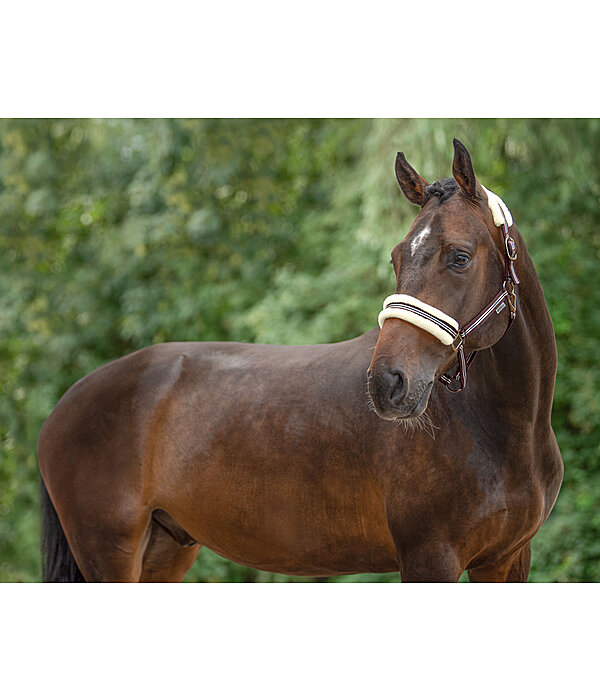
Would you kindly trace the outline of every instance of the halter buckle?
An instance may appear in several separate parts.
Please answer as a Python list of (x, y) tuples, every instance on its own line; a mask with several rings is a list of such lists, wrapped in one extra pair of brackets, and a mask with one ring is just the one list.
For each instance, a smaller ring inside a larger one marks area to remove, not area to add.
[(516, 244), (514, 240), (511, 236), (506, 236), (505, 240), (505, 244), (506, 252), (508, 257), (511, 261), (515, 261), (517, 258), (517, 251)]

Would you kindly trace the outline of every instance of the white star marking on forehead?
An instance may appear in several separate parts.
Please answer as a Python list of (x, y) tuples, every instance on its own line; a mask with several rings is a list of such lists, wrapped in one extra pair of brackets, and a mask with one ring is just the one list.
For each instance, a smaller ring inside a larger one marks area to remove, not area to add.
[(414, 256), (417, 248), (423, 241), (426, 236), (431, 232), (429, 225), (426, 225), (413, 239), (411, 242), (411, 256)]

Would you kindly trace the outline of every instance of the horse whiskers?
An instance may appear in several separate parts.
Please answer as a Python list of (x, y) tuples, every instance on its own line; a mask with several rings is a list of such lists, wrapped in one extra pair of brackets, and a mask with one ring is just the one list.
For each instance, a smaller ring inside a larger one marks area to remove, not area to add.
[(400, 418), (394, 419), (393, 423), (402, 427), (406, 432), (410, 430), (411, 434), (418, 430), (423, 430), (435, 441), (435, 430), (440, 428), (434, 424), (432, 419), (427, 410), (419, 416), (404, 418)]
[(373, 402), (371, 397), (370, 396), (367, 391), (367, 398), (366, 405), (368, 410), (376, 414), (376, 410)]
[[(405, 432), (410, 431), (412, 435), (418, 430), (423, 430), (435, 441), (435, 430), (440, 428), (433, 423), (433, 421), (427, 408), (424, 413), (419, 416), (406, 418), (397, 418), (390, 421), (395, 425), (401, 426)], [(366, 396), (366, 405), (368, 410), (377, 414), (372, 398), (367, 387)]]

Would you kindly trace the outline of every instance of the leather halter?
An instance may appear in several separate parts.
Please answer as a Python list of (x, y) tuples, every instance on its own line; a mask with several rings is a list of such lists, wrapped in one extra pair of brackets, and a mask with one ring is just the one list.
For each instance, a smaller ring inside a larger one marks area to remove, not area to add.
[[(505, 254), (505, 259), (502, 289), (482, 311), (461, 328), (456, 321), (437, 309), (405, 295), (393, 295), (384, 301), (384, 309), (380, 315), (380, 327), (386, 317), (397, 317), (419, 326), (431, 333), (445, 344), (449, 344), (457, 355), (457, 371), (453, 374), (442, 374), (439, 379), (449, 391), (456, 393), (465, 389), (467, 382), (467, 372), (478, 351), (473, 351), (465, 356), (464, 343), (466, 337), (480, 325), (490, 318), (493, 312), (500, 313), (508, 303), (510, 318), (505, 334), (516, 318), (517, 305), (516, 288), (520, 281), (514, 267), (514, 263), (517, 258), (517, 248), (514, 240), (509, 233), (509, 227), (504, 211), (500, 209), (504, 221), (499, 227), (503, 235)], [(389, 315), (385, 313), (388, 308), (396, 310)], [(423, 322), (434, 325), (429, 327), (424, 326)], [(458, 380), (459, 386), (455, 387)]]

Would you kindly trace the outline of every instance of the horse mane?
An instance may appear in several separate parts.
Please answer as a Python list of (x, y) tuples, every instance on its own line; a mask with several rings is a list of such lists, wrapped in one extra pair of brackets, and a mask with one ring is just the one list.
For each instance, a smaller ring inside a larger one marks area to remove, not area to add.
[(437, 196), (442, 204), (450, 198), (454, 193), (460, 189), (459, 185), (454, 178), (446, 178), (434, 182), (426, 187), (424, 191), (425, 193), (425, 203), (433, 196)]

